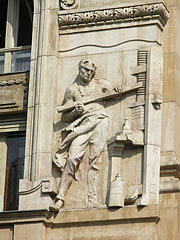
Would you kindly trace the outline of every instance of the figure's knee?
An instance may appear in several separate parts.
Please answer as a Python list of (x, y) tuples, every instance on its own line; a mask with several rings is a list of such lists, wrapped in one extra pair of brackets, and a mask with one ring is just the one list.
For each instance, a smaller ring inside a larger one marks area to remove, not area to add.
[(70, 175), (74, 177), (76, 172), (77, 172), (78, 169), (81, 161), (81, 158), (77, 158), (71, 159), (72, 158), (67, 158), (66, 165), (64, 170)]
[(97, 156), (91, 157), (89, 157), (89, 164), (90, 170), (98, 171), (100, 167), (100, 161), (99, 156), (95, 155)]

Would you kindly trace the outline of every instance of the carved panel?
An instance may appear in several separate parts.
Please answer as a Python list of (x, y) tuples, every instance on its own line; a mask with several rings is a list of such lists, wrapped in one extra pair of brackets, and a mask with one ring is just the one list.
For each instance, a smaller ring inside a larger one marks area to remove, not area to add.
[(0, 106), (0, 113), (5, 113), (9, 112), (20, 111), (25, 110), (25, 108), (27, 104), (28, 88), (29, 74), (27, 73), (23, 73), (21, 74), (9, 74), (1, 76), (0, 77), (0, 97), (1, 101)]

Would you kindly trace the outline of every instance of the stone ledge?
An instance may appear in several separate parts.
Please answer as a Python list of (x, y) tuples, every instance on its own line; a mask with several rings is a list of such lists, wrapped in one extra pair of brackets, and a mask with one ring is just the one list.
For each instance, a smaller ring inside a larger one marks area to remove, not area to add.
[(47, 225), (60, 225), (75, 224), (73, 223), (79, 224), (83, 224), (85, 225), (91, 223), (98, 225), (98, 222), (111, 223), (116, 222), (120, 223), (137, 222), (152, 222), (157, 223), (159, 220), (159, 205), (151, 205), (144, 207), (139, 207), (135, 206), (119, 208), (103, 209), (90, 209), (68, 210), (63, 210), (58, 213), (54, 215), (46, 210), (42, 209), (43, 210), (30, 210), (18, 211), (20, 210), (0, 212), (0, 225), (12, 223), (16, 224), (17, 223), (22, 223), (29, 222), (27, 223), (36, 222), (43, 222)]
[(161, 164), (160, 169), (160, 176), (163, 177), (167, 177), (174, 176), (172, 177), (179, 179), (180, 181), (180, 165), (178, 161), (176, 160), (170, 162), (169, 160), (169, 164)]
[(90, 209), (62, 211), (57, 214), (57, 216), (49, 218), (48, 222), (50, 222), (54, 225), (69, 224), (79, 223), (84, 224), (93, 223), (95, 224), (99, 222), (113, 222), (118, 221), (118, 223), (129, 222), (153, 222), (157, 223), (159, 220), (159, 206), (157, 205), (150, 205), (152, 206), (141, 207), (133, 206), (129, 207), (105, 209)]
[(16, 223), (33, 222), (37, 222), (41, 221), (41, 222), (45, 221), (48, 216), (48, 214), (47, 210), (41, 209), (43, 210), (30, 210), (18, 211), (20, 210), (8, 211), (0, 212), (0, 225), (3, 224)]
[(169, 181), (167, 180), (160, 181), (160, 194), (167, 193), (176, 193), (180, 192), (180, 181), (176, 179), (169, 179)]

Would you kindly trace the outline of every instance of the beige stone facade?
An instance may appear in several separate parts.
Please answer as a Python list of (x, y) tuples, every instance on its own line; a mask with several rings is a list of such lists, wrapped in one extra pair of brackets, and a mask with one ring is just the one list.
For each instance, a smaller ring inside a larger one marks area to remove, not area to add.
[[(11, 71), (9, 65), (13, 59), (13, 52), (29, 51), (29, 46), (17, 47), (11, 39), (12, 33), (11, 24), (7, 24), (6, 47), (0, 50), (4, 55), (4, 71), (0, 76), (0, 202), (0, 239), (6, 240), (68, 240), (115, 239), (160, 240), (178, 240), (180, 236), (180, 126), (180, 73), (180, 0), (163, 1), (149, 0), (93, 0), (89, 1), (85, 0), (34, 0), (30, 67), (29, 71)], [(14, 199), (7, 190), (7, 184), (11, 182), (13, 170), (9, 166), (9, 139), (15, 135), (25, 137), (25, 149), (22, 176), (19, 180), (18, 190), (14, 193)], [(71, 170), (72, 184), (63, 198), (58, 199), (63, 174), (69, 162), (71, 167), (78, 159), (70, 159), (71, 148), (75, 157), (80, 153), (76, 149), (82, 145), (82, 135), (88, 142), (75, 170)], [(62, 106), (65, 100), (74, 106), (69, 110), (78, 112), (76, 102), (78, 93), (83, 109), (70, 123), (63, 121)], [(89, 149), (97, 138), (97, 132), (104, 127), (99, 139), (98, 147), (104, 140), (105, 145), (97, 157), (91, 181), (89, 179), (92, 156)], [(81, 81), (82, 67), (95, 72), (90, 80), (100, 85), (89, 85)], [(63, 151), (60, 147), (69, 134), (68, 129), (73, 126), (71, 133), (79, 127), (83, 131), (73, 137)], [(101, 114), (92, 111), (82, 114), (91, 103), (93, 107), (101, 96)], [(98, 86), (105, 91), (107, 85), (114, 89), (118, 87), (120, 97), (114, 97), (114, 91), (106, 92), (106, 96), (98, 92)], [(49, 211), (49, 207), (56, 203), (62, 200), (62, 206), (55, 212)], [(99, 205), (89, 202), (89, 187), (94, 195)], [(84, 59), (89, 61), (82, 66), (78, 65)], [(103, 125), (102, 120), (108, 118), (108, 125)], [(107, 140), (105, 141), (104, 131), (108, 131)], [(88, 97), (96, 99), (86, 103)], [(15, 198), (18, 206), (12, 205)], [(9, 0), (9, 5), (15, 4)], [(106, 97), (110, 93), (113, 97)], [(16, 27), (15, 22), (12, 27)]]

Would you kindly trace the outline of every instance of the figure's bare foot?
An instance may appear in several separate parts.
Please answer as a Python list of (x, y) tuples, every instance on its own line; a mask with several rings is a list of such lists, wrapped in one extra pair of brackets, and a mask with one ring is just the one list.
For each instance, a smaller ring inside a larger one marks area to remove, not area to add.
[(49, 210), (53, 212), (57, 212), (63, 207), (64, 203), (64, 201), (60, 200), (57, 201), (49, 206)]

